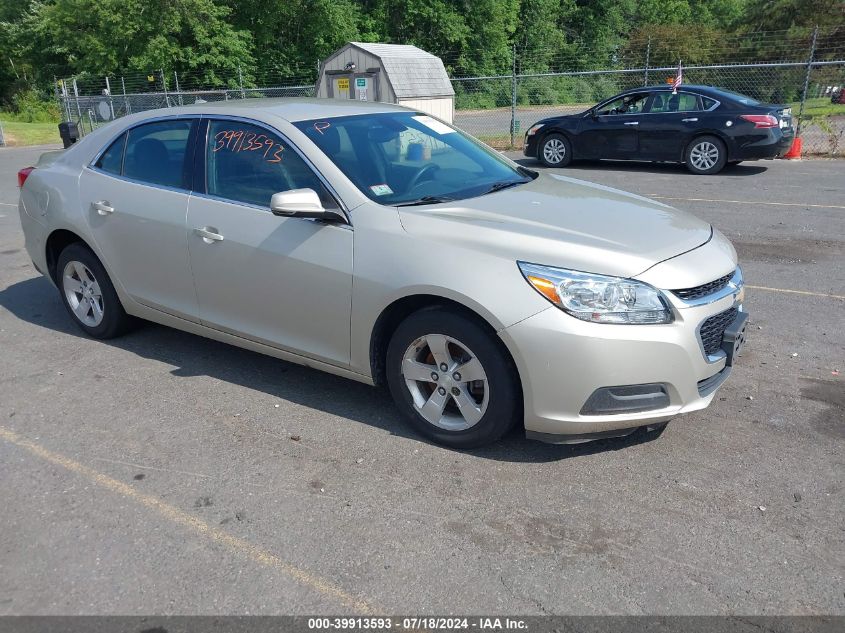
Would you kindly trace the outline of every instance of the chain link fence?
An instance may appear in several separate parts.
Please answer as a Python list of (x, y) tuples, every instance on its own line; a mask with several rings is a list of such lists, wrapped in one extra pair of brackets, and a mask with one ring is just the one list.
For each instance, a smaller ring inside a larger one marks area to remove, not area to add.
[[(626, 89), (665, 83), (676, 74), (680, 53), (687, 55), (683, 65), (684, 83), (711, 85), (742, 93), (764, 102), (791, 105), (806, 155), (845, 156), (845, 103), (834, 103), (845, 86), (845, 44), (836, 32), (825, 33), (815, 30), (803, 32), (785, 31), (727, 37), (704, 32), (695, 34), (685, 46), (669, 39), (632, 39), (622, 49), (597, 51), (576, 42), (564, 51), (513, 47), (507, 73), (460, 76), (460, 70), (467, 68), (467, 54), (442, 54), (455, 91), (455, 125), (499, 149), (520, 148), (524, 132), (537, 121), (548, 116), (579, 112)], [(56, 94), (65, 120), (78, 121), (83, 133), (123, 115), (148, 110), (204, 102), (248, 98), (313, 96), (318, 63), (286, 76), (251, 76), (246, 81), (240, 70), (232, 76), (185, 75), (163, 71), (119, 77), (80, 76), (56, 80)]]

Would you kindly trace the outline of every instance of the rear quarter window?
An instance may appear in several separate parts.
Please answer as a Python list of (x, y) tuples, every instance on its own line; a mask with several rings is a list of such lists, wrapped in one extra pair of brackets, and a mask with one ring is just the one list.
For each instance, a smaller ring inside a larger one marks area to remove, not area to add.
[(96, 167), (111, 174), (120, 175), (122, 171), (125, 141), (126, 141), (126, 134), (124, 133), (110, 145), (100, 157), (95, 164)]

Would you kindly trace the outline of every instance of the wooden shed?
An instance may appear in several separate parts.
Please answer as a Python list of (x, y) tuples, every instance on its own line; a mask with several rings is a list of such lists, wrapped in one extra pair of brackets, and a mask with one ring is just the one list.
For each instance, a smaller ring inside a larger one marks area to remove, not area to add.
[(451, 123), (454, 109), (454, 91), (441, 59), (414, 46), (389, 44), (350, 42), (322, 62), (316, 88), (316, 95), (323, 98), (354, 99), (395, 103), (419, 110)]

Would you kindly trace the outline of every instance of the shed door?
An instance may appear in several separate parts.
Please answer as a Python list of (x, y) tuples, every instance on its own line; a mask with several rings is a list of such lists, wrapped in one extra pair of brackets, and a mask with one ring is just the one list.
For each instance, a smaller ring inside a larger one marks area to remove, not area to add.
[(329, 97), (337, 99), (350, 99), (353, 93), (352, 90), (353, 79), (351, 73), (349, 74), (335, 74), (329, 75)]
[(378, 78), (379, 73), (375, 72), (362, 72), (354, 74), (354, 82), (352, 98), (363, 101), (380, 101), (380, 96)]

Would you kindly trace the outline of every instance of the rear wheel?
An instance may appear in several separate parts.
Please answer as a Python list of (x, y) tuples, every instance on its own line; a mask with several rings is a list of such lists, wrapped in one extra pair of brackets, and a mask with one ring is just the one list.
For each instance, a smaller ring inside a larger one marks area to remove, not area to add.
[(688, 146), (685, 153), (685, 162), (688, 170), (693, 173), (708, 175), (717, 173), (723, 169), (727, 162), (727, 152), (724, 143), (718, 138), (714, 136), (703, 136), (694, 139)]
[(482, 327), (473, 320), (461, 314), (440, 308), (415, 312), (401, 324), (393, 335), (387, 350), (387, 381), (393, 399), (412, 427), (421, 434), (438, 443), (455, 448), (473, 448), (494, 442), (508, 431), (518, 417), (519, 401), (514, 370), (501, 345)]
[(57, 281), (62, 301), (77, 326), (90, 336), (100, 339), (112, 338), (125, 332), (131, 324), (131, 320), (124, 310), (109, 277), (101, 263), (91, 250), (81, 243), (73, 243), (66, 247), (59, 256), (57, 264)]
[(538, 157), (543, 164), (548, 167), (565, 167), (572, 161), (572, 153), (571, 144), (567, 138), (560, 134), (554, 133), (545, 137), (541, 142), (538, 151)]

